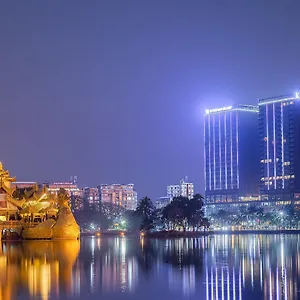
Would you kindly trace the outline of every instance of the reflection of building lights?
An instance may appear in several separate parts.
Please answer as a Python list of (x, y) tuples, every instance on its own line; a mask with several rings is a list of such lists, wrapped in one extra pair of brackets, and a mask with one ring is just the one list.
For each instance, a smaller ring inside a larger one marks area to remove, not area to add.
[(144, 238), (141, 238), (140, 240), (140, 244), (143, 251), (144, 249)]

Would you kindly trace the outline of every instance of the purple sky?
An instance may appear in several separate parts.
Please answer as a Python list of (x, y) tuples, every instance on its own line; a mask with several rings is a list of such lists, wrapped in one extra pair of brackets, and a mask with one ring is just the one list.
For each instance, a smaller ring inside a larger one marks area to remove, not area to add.
[(166, 185), (178, 182), (180, 178), (186, 175), (194, 182), (197, 192), (203, 192), (203, 109), (238, 103), (256, 104), (257, 98), (292, 92), (299, 88), (300, 76), (300, 50), (299, 1), (179, 1), (103, 0), (79, 1), (29, 1), (3, 1), (0, 5), (0, 55), (1, 139), (0, 158), (8, 169), (20, 180), (67, 180), (70, 175), (77, 175), (82, 185), (89, 186), (112, 182), (135, 183), (140, 198), (145, 195), (156, 197), (165, 195)]

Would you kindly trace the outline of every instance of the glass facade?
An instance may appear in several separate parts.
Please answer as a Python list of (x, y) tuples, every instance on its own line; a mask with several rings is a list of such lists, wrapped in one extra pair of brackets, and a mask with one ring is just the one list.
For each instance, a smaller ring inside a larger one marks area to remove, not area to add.
[(246, 105), (240, 105), (235, 107), (226, 107), (218, 109), (206, 110), (204, 126), (205, 152), (205, 199), (207, 204), (230, 202), (240, 201), (241, 197), (248, 194), (258, 194), (259, 170), (259, 147), (257, 118), (258, 108), (254, 106)]
[(260, 191), (262, 199), (273, 201), (285, 201), (289, 202), (296, 198), (300, 190), (300, 184), (299, 180), (300, 174), (300, 159), (299, 155), (300, 151), (299, 143), (300, 135), (300, 103), (299, 94), (262, 99), (259, 102), (259, 125), (260, 147)]

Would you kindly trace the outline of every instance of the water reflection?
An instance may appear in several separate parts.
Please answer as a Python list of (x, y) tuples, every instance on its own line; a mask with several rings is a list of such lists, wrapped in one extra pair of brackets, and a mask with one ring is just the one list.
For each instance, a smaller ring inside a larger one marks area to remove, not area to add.
[(22, 243), (2, 243), (0, 253), (0, 299), (2, 300), (21, 298), (26, 295), (33, 297), (37, 296), (41, 299), (49, 299), (50, 296), (56, 298), (59, 296), (60, 286), (66, 293), (71, 294), (73, 289), (73, 279), (72, 281), (73, 266), (76, 261), (80, 248), (80, 241), (47, 242), (30, 241)]
[(102, 296), (106, 299), (152, 299), (156, 298), (173, 299), (228, 299), (233, 300), (262, 299), (287, 300), (298, 299), (298, 289), (300, 272), (299, 247), (300, 235), (241, 235), (232, 236), (219, 236), (194, 239), (155, 240), (127, 238), (85, 238), (80, 241), (43, 241), (8, 243), (2, 243), (0, 250), (0, 299), (85, 299), (97, 299)]
[(299, 263), (299, 236), (294, 235), (286, 236), (275, 235), (233, 236), (227, 236), (218, 236), (207, 242), (206, 261), (206, 299), (251, 299), (250, 296), (255, 296), (259, 295), (261, 299), (298, 299), (298, 282), (300, 274)]

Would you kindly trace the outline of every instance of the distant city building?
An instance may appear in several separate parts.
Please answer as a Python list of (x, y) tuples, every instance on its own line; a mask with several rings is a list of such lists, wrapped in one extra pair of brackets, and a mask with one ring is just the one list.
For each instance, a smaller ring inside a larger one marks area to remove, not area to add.
[(167, 196), (172, 199), (175, 197), (180, 197), (178, 196), (186, 197), (190, 199), (194, 196), (194, 184), (192, 183), (187, 182), (187, 176), (186, 178), (179, 181), (181, 182), (177, 185), (171, 185), (167, 186)]
[(96, 211), (96, 212), (100, 211), (100, 197), (98, 188), (91, 188), (85, 187), (83, 193), (83, 199), (84, 205), (86, 208), (86, 210), (92, 211)]
[(68, 193), (77, 192), (79, 188), (78, 188), (77, 184), (73, 184), (72, 182), (55, 182), (53, 183), (48, 183), (48, 186), (49, 192), (53, 193), (57, 193), (60, 189), (65, 189)]
[(72, 182), (72, 183), (77, 185), (78, 183), (78, 181), (77, 176), (70, 176), (70, 182)]
[(262, 200), (268, 200), (277, 204), (290, 204), (294, 200), (298, 199), (296, 204), (300, 204), (300, 124), (300, 95), (298, 93), (291, 95), (268, 98), (259, 100), (259, 124), (260, 150), (260, 191)]
[[(237, 203), (252, 196), (257, 197), (259, 188), (259, 148), (258, 125), (258, 107), (249, 105), (239, 105), (207, 110), (205, 112), (204, 130), (205, 172), (205, 200), (207, 207), (216, 204)], [(224, 208), (226, 207), (218, 204), (218, 209)]]
[(20, 189), (28, 188), (33, 187), (35, 187), (37, 184), (37, 182), (32, 182), (21, 181), (17, 182), (12, 182), (11, 185), (12, 188), (17, 187)]
[(156, 209), (161, 209), (168, 205), (170, 202), (171, 204), (172, 198), (170, 197), (160, 197), (156, 199), (156, 204), (155, 202)]
[(104, 203), (109, 203), (121, 206), (128, 210), (135, 210), (137, 205), (137, 194), (135, 190), (134, 189), (134, 184), (104, 184), (100, 186), (101, 202)]
[(47, 183), (48, 188), (48, 192), (57, 194), (57, 193), (60, 189), (64, 189), (68, 192), (71, 199), (71, 207), (74, 212), (83, 210), (83, 190), (78, 187), (77, 182), (77, 176), (76, 178), (76, 183), (73, 182), (75, 181), (69, 182), (61, 182)]

